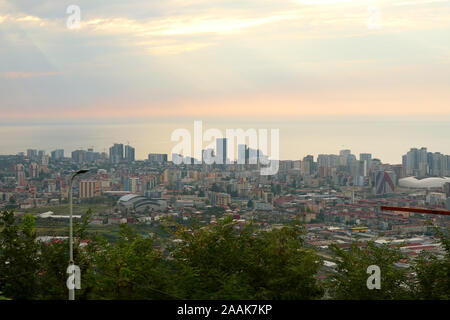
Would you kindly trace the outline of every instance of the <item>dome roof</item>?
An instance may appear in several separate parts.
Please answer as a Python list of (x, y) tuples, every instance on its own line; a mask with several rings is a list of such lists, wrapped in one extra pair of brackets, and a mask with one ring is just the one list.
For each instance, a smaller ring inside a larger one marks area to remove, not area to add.
[(433, 177), (422, 179), (418, 179), (415, 177), (409, 177), (405, 178), (399, 179), (399, 186), (401, 187), (414, 188), (438, 188), (442, 187), (445, 183), (450, 183), (450, 178), (448, 177)]
[(122, 196), (119, 200), (119, 202), (127, 202), (136, 197), (139, 197), (139, 195), (133, 194), (129, 194)]

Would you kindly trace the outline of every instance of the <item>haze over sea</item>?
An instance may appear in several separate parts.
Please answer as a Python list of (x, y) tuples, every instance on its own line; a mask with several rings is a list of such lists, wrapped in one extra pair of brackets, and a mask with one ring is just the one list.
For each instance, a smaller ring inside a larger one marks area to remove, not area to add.
[(401, 156), (412, 147), (427, 147), (429, 151), (450, 154), (450, 122), (447, 116), (436, 119), (418, 119), (402, 120), (398, 118), (373, 116), (369, 117), (310, 117), (302, 119), (264, 121), (252, 119), (225, 120), (209, 119), (188, 119), (180, 120), (167, 118), (163, 119), (123, 119), (99, 121), (95, 120), (88, 120), (36, 122), (8, 122), (0, 124), (0, 154), (15, 154), (30, 148), (50, 151), (61, 148), (65, 150), (65, 155), (70, 157), (70, 152), (77, 149), (86, 149), (93, 146), (95, 151), (109, 151), (109, 147), (114, 143), (130, 144), (136, 148), (136, 159), (142, 160), (147, 158), (148, 153), (166, 153), (170, 156), (171, 150), (178, 142), (171, 142), (171, 133), (178, 128), (187, 128), (193, 136), (193, 120), (203, 120), (203, 131), (212, 128), (219, 128), (225, 136), (225, 129), (278, 128), (280, 133), (280, 159), (298, 160), (309, 154), (316, 156), (320, 154), (338, 154), (341, 149), (351, 149), (353, 154), (369, 153), (386, 163), (401, 163)]

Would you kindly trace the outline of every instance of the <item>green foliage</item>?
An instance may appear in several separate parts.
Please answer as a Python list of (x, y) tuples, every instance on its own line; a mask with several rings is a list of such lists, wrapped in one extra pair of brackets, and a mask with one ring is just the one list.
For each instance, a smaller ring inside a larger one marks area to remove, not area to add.
[(173, 250), (173, 255), (180, 273), (178, 273), (181, 295), (189, 299), (307, 299), (318, 298), (323, 294), (317, 284), (314, 276), (320, 265), (320, 259), (314, 254), (308, 250), (304, 249), (300, 236), (304, 230), (297, 224), (268, 232), (257, 232), (255, 226), (251, 225), (240, 227), (237, 223), (232, 221), (232, 217), (228, 217), (214, 226), (195, 228), (192, 232), (182, 227), (179, 228), (176, 234), (182, 241), (180, 245)]
[(25, 299), (36, 296), (37, 288), (37, 273), (39, 268), (37, 252), (38, 246), (35, 241), (36, 237), (34, 222), (34, 218), (30, 215), (26, 215), (20, 225), (16, 224), (13, 211), (3, 211), (0, 216), (0, 238), (2, 245), (0, 252), (0, 290), (6, 296), (15, 299)]
[(170, 294), (165, 292), (170, 291), (170, 275), (169, 271), (170, 267), (169, 263), (163, 259), (160, 253), (153, 248), (154, 239), (150, 238), (144, 239), (128, 226), (124, 224), (120, 226), (120, 238), (116, 244), (112, 244), (104, 242), (98, 247), (101, 248), (95, 258), (95, 269), (90, 271), (86, 277), (95, 284), (92, 292), (89, 297), (96, 299), (169, 299), (174, 297)]
[[(119, 239), (115, 242), (110, 242), (103, 238), (88, 234), (87, 227), (92, 213), (89, 209), (80, 222), (74, 222), (74, 260), (81, 270), (81, 290), (76, 290), (76, 299), (300, 299), (321, 299), (324, 294), (324, 287), (317, 282), (316, 277), (323, 263), (314, 250), (305, 247), (302, 237), (305, 231), (298, 222), (265, 232), (252, 223), (242, 225), (229, 216), (213, 225), (186, 227), (168, 219), (166, 225), (171, 237), (167, 240), (159, 238), (144, 238), (133, 228), (125, 224), (121, 225)], [(335, 256), (338, 271), (332, 274), (326, 284), (328, 296), (337, 299), (449, 299), (450, 285), (450, 242), (448, 234), (436, 229), (445, 250), (441, 257), (423, 253), (416, 260), (411, 269), (398, 268), (393, 264), (404, 257), (399, 249), (392, 249), (388, 245), (378, 246), (372, 241), (362, 248), (355, 242), (347, 251), (335, 245), (330, 246)], [(34, 218), (30, 215), (25, 215), (19, 224), (11, 210), (0, 214), (0, 299), (67, 299), (68, 293), (66, 285), (69, 254), (68, 240), (50, 243), (37, 242)], [(365, 272), (370, 265), (378, 265), (381, 270), (381, 290), (369, 290), (365, 284), (369, 275)], [(409, 277), (412, 270), (417, 274), (414, 278)]]
[(442, 257), (438, 257), (432, 254), (424, 252), (421, 253), (416, 260), (416, 263), (414, 267), (414, 271), (418, 277), (414, 287), (416, 298), (421, 299), (427, 299), (436, 300), (443, 299), (447, 300), (450, 299), (450, 238), (448, 232), (446, 233), (435, 227), (435, 231), (439, 237), (445, 251)]
[[(367, 300), (407, 299), (411, 297), (407, 270), (396, 267), (394, 264), (404, 257), (398, 249), (393, 249), (386, 245), (377, 246), (373, 241), (369, 241), (364, 248), (360, 248), (358, 242), (353, 242), (348, 251), (345, 250), (334, 244), (330, 246), (336, 257), (337, 268), (337, 272), (331, 275), (328, 285), (331, 295), (336, 299)], [(368, 290), (366, 281), (370, 275), (367, 272), (367, 268), (372, 265), (377, 265), (381, 271), (381, 289)]]
[(1, 292), (0, 293), (0, 300), (11, 300), (3, 296)]

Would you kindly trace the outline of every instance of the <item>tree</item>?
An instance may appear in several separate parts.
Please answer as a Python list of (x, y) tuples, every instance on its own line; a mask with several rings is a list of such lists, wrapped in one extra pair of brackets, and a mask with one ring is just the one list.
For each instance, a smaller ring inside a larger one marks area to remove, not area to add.
[(441, 258), (435, 255), (424, 251), (416, 258), (415, 265), (413, 269), (416, 274), (416, 280), (414, 288), (416, 299), (430, 299), (434, 300), (445, 299), (450, 299), (450, 238), (447, 229), (446, 233), (437, 228), (433, 228), (439, 237), (442, 245), (444, 248), (444, 254)]
[[(336, 256), (337, 272), (332, 274), (327, 285), (331, 295), (335, 299), (366, 300), (405, 299), (411, 298), (411, 293), (409, 289), (409, 283), (407, 275), (407, 270), (396, 267), (394, 264), (403, 258), (403, 254), (397, 249), (393, 249), (386, 245), (377, 246), (375, 242), (369, 241), (365, 247), (361, 248), (359, 243), (355, 240), (347, 251), (334, 244), (329, 247)], [(377, 265), (381, 271), (381, 289), (374, 289), (370, 290), (367, 286), (367, 280), (370, 275), (367, 272), (367, 268), (372, 265)]]
[(14, 215), (14, 211), (3, 211), (0, 216), (0, 243), (2, 243), (0, 250), (0, 289), (6, 297), (14, 299), (32, 299), (36, 298), (38, 290), (37, 279), (37, 273), (39, 268), (38, 261), (38, 246), (36, 242), (36, 235), (34, 219), (31, 215), (25, 215), (21, 224), (17, 224)]
[(144, 238), (136, 233), (137, 232), (124, 223), (120, 227), (120, 237), (116, 244), (111, 244), (104, 241), (98, 244), (99, 249), (95, 259), (95, 269), (88, 272), (87, 278), (95, 285), (89, 297), (95, 299), (170, 299), (175, 297), (170, 293), (172, 286), (171, 281), (170, 262), (164, 259), (161, 254), (153, 248), (154, 238)]
[[(40, 299), (67, 299), (68, 291), (66, 284), (67, 276), (66, 270), (69, 264), (69, 244), (68, 240), (49, 243), (40, 243), (40, 275), (39, 279), (40, 295)], [(74, 221), (73, 230), (73, 237), (74, 241), (73, 246), (74, 260), (76, 265), (80, 266), (81, 276), (81, 290), (76, 290), (77, 299), (86, 299), (95, 284), (89, 278), (89, 273), (93, 268), (95, 254), (98, 248), (94, 242), (95, 238), (89, 238), (87, 232), (87, 227), (93, 212), (89, 209), (83, 217), (82, 222)], [(83, 241), (88, 241), (86, 246), (82, 247)]]
[(179, 289), (179, 294), (186, 299), (309, 299), (320, 298), (324, 292), (317, 284), (314, 276), (321, 264), (319, 257), (309, 250), (303, 247), (303, 242), (299, 236), (304, 233), (300, 225), (296, 224), (268, 232), (259, 230), (252, 224), (241, 227), (230, 216), (212, 226), (202, 227), (194, 227), (191, 231), (180, 225), (175, 234), (182, 242), (171, 250), (176, 264)]
[(0, 293), (0, 300), (11, 300), (3, 296), (1, 292)]

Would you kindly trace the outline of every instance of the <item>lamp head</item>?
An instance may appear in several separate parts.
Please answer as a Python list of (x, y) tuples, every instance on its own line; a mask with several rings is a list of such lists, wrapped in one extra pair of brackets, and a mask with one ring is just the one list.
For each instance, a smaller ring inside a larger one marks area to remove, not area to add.
[(81, 174), (91, 171), (88, 169), (82, 169), (80, 170), (79, 170), (75, 173), (72, 175), (72, 181), (77, 175)]

